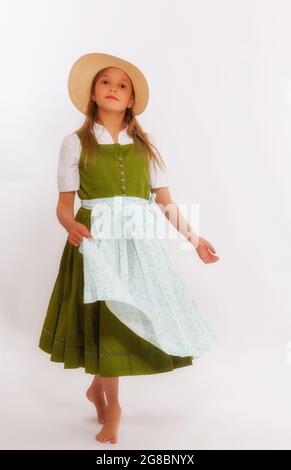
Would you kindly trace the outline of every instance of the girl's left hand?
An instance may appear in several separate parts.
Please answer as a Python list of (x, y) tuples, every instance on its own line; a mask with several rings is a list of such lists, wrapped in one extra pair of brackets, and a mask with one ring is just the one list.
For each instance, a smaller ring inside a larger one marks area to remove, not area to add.
[(210, 242), (205, 239), (201, 237), (199, 237), (199, 243), (197, 248), (196, 249), (197, 252), (199, 257), (201, 258), (203, 262), (208, 263), (212, 263), (218, 261), (220, 258), (213, 253), (217, 253), (216, 252), (214, 248), (210, 243)]

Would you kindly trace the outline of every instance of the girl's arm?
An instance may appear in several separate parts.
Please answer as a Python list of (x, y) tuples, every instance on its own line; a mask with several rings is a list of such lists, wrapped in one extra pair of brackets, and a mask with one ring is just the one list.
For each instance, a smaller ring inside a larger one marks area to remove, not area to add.
[(59, 198), (56, 210), (57, 217), (62, 226), (68, 231), (69, 231), (70, 226), (75, 222), (74, 217), (74, 207), (75, 195), (75, 191), (72, 191), (68, 192), (59, 192)]
[(57, 217), (62, 226), (65, 228), (68, 233), (68, 242), (75, 246), (79, 246), (84, 236), (89, 238), (93, 238), (90, 232), (85, 225), (80, 223), (75, 220), (74, 215), (74, 205), (75, 195), (76, 191), (70, 191), (66, 192), (59, 192), (59, 198), (56, 210)]
[(205, 239), (201, 237), (193, 231), (191, 227), (187, 222), (183, 215), (173, 200), (169, 191), (168, 187), (155, 188), (157, 189), (152, 188), (151, 191), (156, 194), (155, 200), (164, 214), (171, 223), (178, 231), (184, 235), (189, 242), (194, 246), (200, 258), (206, 263), (215, 262), (220, 258), (212, 253), (216, 253), (216, 252), (213, 246)]

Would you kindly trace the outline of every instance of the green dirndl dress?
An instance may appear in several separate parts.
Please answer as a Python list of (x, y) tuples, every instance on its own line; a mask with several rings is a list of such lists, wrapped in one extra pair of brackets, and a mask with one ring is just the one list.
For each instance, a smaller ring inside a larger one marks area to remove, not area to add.
[[(190, 355), (184, 357), (171, 355), (160, 349), (137, 334), (117, 318), (103, 301), (83, 303), (84, 284), (83, 269), (83, 254), (67, 241), (61, 258), (58, 271), (49, 302), (39, 340), (39, 348), (49, 354), (51, 361), (62, 363), (66, 369), (83, 367), (86, 373), (108, 377), (152, 374), (170, 371), (176, 368), (192, 365), (194, 356)], [(77, 193), (81, 200), (125, 195), (149, 199), (150, 192), (148, 163), (139, 144), (135, 142), (131, 144), (99, 144), (93, 150), (93, 158), (88, 160), (86, 169), (79, 167), (80, 179), (80, 188)], [(75, 216), (75, 220), (83, 224), (91, 231), (91, 210), (81, 206)], [(79, 130), (78, 135), (82, 143), (83, 135)]]

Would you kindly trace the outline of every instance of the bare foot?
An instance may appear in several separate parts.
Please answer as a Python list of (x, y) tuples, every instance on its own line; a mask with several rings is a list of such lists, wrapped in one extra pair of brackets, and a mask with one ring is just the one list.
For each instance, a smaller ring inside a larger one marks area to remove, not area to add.
[(97, 415), (97, 420), (102, 424), (106, 423), (105, 422), (105, 416), (106, 402), (104, 394), (104, 392), (101, 386), (93, 386), (91, 385), (88, 389), (86, 393), (86, 397), (87, 397), (89, 401), (93, 403), (96, 409)]
[(110, 443), (117, 443), (118, 428), (121, 416), (121, 408), (118, 404), (114, 404), (106, 407), (105, 416), (105, 423), (100, 432), (96, 436), (96, 440), (103, 442), (110, 441)]

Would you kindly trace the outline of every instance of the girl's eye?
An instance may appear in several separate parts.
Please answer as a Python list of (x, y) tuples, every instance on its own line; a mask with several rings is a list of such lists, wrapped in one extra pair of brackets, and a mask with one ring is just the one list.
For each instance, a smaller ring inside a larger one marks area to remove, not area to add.
[[(103, 79), (102, 78), (101, 83), (106, 83), (109, 81), (107, 79)], [(122, 84), (120, 85), (126, 88), (126, 85), (124, 84)]]

